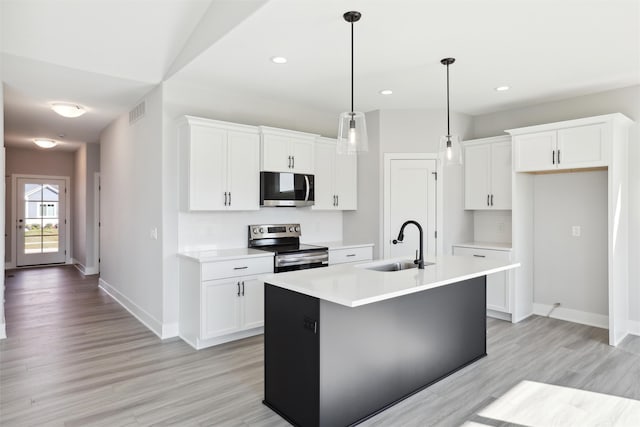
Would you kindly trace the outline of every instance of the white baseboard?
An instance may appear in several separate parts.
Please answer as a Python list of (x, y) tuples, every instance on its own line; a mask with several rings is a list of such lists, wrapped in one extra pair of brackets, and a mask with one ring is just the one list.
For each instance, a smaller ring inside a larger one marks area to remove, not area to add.
[(208, 339), (201, 339), (197, 337), (189, 337), (180, 335), (180, 338), (197, 350), (245, 338), (265, 333), (264, 332), (264, 327), (259, 327), (251, 329)]
[(510, 314), (497, 311), (489, 309), (487, 309), (487, 317), (489, 317), (510, 322), (512, 321), (512, 315)]
[(116, 301), (131, 314), (149, 329), (156, 334), (159, 338), (164, 339), (170, 338), (178, 336), (178, 323), (164, 324), (156, 319), (150, 314), (101, 278), (99, 280), (99, 287), (112, 297)]
[(637, 321), (629, 320), (628, 325), (628, 329), (629, 329), (628, 333), (633, 335), (640, 336), (640, 321)]
[(0, 339), (5, 339), (7, 338), (6, 331), (6, 324), (4, 323), (0, 323)]
[[(608, 316), (599, 314), (576, 310), (559, 306), (553, 310), (549, 317), (556, 319), (568, 321), (606, 329), (608, 329), (609, 323)], [(534, 314), (546, 317), (548, 313), (552, 310), (553, 306), (545, 304), (533, 303), (533, 312)]]
[(81, 263), (74, 259), (72, 259), (72, 262), (75, 268), (79, 270), (82, 274), (87, 275), (94, 275), (99, 273), (98, 269), (94, 267), (88, 268), (86, 267)]
[(12, 269), (16, 268), (14, 267), (16, 266), (12, 263), (14, 262), (5, 262), (5, 270)]

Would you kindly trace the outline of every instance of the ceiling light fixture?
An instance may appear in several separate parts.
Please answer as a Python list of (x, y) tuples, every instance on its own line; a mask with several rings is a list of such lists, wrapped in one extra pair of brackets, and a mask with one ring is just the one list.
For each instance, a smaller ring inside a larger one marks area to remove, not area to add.
[(51, 103), (51, 109), (61, 116), (69, 118), (74, 118), (79, 117), (86, 113), (86, 109), (83, 107), (76, 104), (66, 103)]
[(57, 141), (49, 139), (37, 138), (33, 140), (34, 143), (40, 147), (46, 149), (51, 148), (57, 145)]
[(351, 111), (341, 113), (339, 119), (338, 141), (337, 148), (338, 153), (355, 154), (358, 152), (364, 152), (368, 151), (368, 143), (366, 129), (365, 116), (363, 112), (354, 112), (354, 23), (359, 21), (361, 17), (361, 13), (356, 11), (345, 12), (343, 16), (345, 21), (351, 24)]
[(393, 91), (389, 89), (385, 89), (378, 92), (382, 95), (389, 95), (393, 94)]
[(495, 91), (501, 92), (502, 91), (508, 91), (510, 88), (510, 86), (500, 86), (495, 88)]
[(288, 62), (287, 58), (280, 56), (275, 56), (271, 58), (271, 60), (272, 62), (278, 64), (284, 64)]
[(446, 72), (447, 92), (447, 134), (440, 139), (440, 150), (444, 155), (444, 163), (447, 165), (462, 165), (462, 152), (459, 137), (451, 134), (450, 125), (450, 99), (449, 92), (450, 94), (449, 85), (449, 66), (455, 62), (455, 58), (445, 58), (440, 61), (440, 63), (446, 66), (447, 74)]

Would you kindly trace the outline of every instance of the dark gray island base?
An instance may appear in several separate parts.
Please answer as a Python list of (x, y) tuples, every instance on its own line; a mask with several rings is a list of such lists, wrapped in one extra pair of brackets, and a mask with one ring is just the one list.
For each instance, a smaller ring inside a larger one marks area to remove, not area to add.
[(265, 404), (295, 426), (345, 426), (357, 424), (462, 368), (486, 355), (486, 275), (467, 280), (352, 308), (265, 283)]

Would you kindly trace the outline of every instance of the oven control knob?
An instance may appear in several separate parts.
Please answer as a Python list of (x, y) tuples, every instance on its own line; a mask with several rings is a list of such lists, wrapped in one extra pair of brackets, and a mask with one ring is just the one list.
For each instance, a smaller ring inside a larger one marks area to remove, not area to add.
[(263, 233), (264, 232), (264, 228), (260, 227), (258, 231), (260, 232), (258, 233)]
[(294, 230), (294, 227), (290, 227), (289, 230), (291, 232), (295, 231)]
[(298, 226), (296, 226), (295, 229), (296, 232), (299, 232), (300, 231), (300, 227)]
[(253, 230), (252, 230), (254, 234), (257, 234), (258, 233), (258, 229), (257, 228), (253, 228)]

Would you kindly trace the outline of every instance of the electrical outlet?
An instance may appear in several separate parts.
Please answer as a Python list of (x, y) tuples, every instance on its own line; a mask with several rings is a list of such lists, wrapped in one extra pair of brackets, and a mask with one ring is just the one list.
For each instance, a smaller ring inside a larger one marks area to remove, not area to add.
[(579, 226), (572, 226), (572, 236), (575, 237), (580, 237), (581, 235), (581, 227)]
[(157, 228), (153, 227), (155, 228), (150, 229), (150, 233), (149, 234), (151, 239), (153, 240), (157, 240), (158, 238), (158, 232)]

